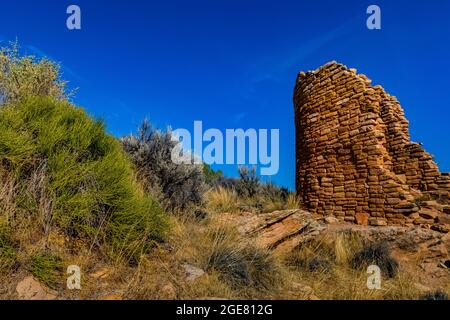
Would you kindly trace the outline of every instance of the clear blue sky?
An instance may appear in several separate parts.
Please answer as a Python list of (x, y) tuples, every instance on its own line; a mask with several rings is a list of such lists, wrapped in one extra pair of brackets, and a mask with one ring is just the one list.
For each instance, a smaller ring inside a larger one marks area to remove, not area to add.
[[(398, 97), (408, 117), (413, 140), (423, 143), (427, 151), (433, 153), (443, 172), (450, 171), (450, 98), (448, 86), (450, 71), (450, 1), (380, 1), (350, 0), (278, 1), (182, 0), (178, 1), (46, 0), (2, 1), (0, 8), (0, 40), (4, 43), (17, 37), (26, 52), (47, 56), (62, 63), (65, 77), (73, 87), (79, 87), (75, 102), (106, 121), (109, 131), (118, 136), (132, 132), (144, 117), (149, 117), (158, 127), (191, 128), (194, 120), (202, 120), (206, 128), (280, 128), (281, 147), (280, 172), (272, 181), (293, 188), (295, 171), (294, 127), (292, 97), (296, 74), (300, 71), (313, 69), (330, 60), (337, 60), (366, 74), (377, 84), (382, 84), (388, 92)], [(366, 7), (371, 4), (380, 5), (382, 12), (382, 31), (371, 31), (366, 28)], [(80, 5), (82, 12), (82, 31), (66, 30), (66, 7), (71, 4)], [(235, 175), (236, 167), (224, 167), (225, 174)]]

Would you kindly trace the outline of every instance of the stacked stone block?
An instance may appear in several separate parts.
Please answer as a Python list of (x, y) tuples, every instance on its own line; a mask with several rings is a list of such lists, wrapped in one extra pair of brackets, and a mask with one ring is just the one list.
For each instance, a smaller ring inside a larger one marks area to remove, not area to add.
[(299, 74), (295, 89), (294, 97), (296, 132), (296, 163), (297, 169), (296, 180), (297, 190), (309, 210), (324, 216), (335, 216), (342, 220), (374, 225), (426, 223), (418, 213), (419, 207), (413, 202), (425, 192), (441, 197), (448, 198), (450, 190), (450, 176), (439, 172), (438, 167), (431, 156), (417, 143), (410, 142), (408, 124), (401, 106), (396, 98), (387, 94), (381, 86), (373, 86), (367, 77), (341, 64), (330, 62), (315, 71)]

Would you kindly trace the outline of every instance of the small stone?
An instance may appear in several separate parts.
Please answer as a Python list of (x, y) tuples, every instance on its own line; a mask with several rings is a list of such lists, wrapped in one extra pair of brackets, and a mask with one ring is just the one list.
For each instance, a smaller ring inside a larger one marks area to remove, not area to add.
[(324, 218), (324, 222), (328, 224), (334, 224), (339, 222), (340, 221), (336, 218), (332, 216), (327, 216)]
[(186, 280), (189, 281), (193, 281), (202, 276), (205, 274), (204, 270), (201, 269), (196, 267), (189, 264), (183, 264), (182, 267), (183, 267), (186, 274)]
[(307, 300), (319, 300), (319, 299), (315, 294), (313, 289), (309, 286), (305, 285), (295, 282), (293, 282), (292, 285), (293, 293), (301, 295), (302, 297), (303, 298)]

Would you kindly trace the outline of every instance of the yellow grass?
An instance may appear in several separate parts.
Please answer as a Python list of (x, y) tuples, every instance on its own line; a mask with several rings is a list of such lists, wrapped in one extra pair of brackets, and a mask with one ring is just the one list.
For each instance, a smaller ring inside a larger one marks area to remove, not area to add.
[(231, 213), (239, 211), (239, 199), (237, 194), (234, 190), (226, 189), (222, 187), (218, 187), (208, 191), (206, 194), (206, 201), (208, 210), (213, 212), (224, 213), (226, 212)]

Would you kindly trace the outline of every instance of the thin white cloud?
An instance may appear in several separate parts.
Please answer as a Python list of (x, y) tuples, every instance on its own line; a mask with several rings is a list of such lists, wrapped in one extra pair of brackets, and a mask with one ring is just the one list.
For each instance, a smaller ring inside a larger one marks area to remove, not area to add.
[[(40, 49), (32, 45), (24, 45), (23, 47), (28, 50), (32, 54), (39, 58), (44, 58), (44, 57), (54, 61), (58, 61)], [(74, 71), (66, 65), (64, 63), (58, 62), (60, 64), (62, 72), (69, 75), (73, 78), (77, 80), (82, 80), (82, 77), (80, 76)]]

